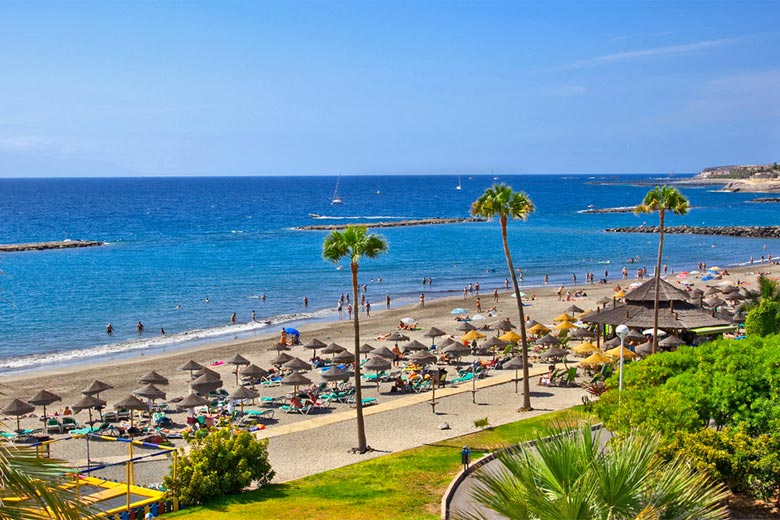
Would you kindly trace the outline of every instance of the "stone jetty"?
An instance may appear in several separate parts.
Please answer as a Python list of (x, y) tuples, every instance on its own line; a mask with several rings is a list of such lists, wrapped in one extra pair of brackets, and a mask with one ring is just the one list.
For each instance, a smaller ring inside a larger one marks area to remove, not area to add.
[(93, 241), (69, 240), (64, 241), (37, 242), (31, 243), (9, 244), (0, 244), (0, 252), (10, 253), (12, 252), (37, 251), (55, 249), (80, 248), (87, 247), (96, 247), (105, 245), (105, 242)]
[(432, 218), (428, 219), (405, 220), (385, 222), (355, 223), (344, 223), (324, 225), (310, 225), (297, 227), (294, 229), (301, 230), (330, 231), (344, 229), (349, 225), (354, 226), (365, 226), (368, 228), (387, 228), (402, 227), (430, 225), (453, 224), (476, 222), (484, 222), (484, 219), (470, 218)]
[(602, 208), (590, 208), (583, 210), (579, 210), (578, 213), (583, 214), (596, 214), (619, 213), (630, 213), (635, 212), (636, 206), (626, 206), (622, 207)]
[[(665, 227), (665, 233), (672, 234), (687, 234), (752, 238), (780, 238), (780, 226), (718, 226), (710, 227), (681, 225), (683, 226), (679, 226)], [(629, 233), (657, 233), (660, 231), (658, 226), (637, 226), (635, 227), (628, 227), (610, 228), (605, 230), (606, 232)]]

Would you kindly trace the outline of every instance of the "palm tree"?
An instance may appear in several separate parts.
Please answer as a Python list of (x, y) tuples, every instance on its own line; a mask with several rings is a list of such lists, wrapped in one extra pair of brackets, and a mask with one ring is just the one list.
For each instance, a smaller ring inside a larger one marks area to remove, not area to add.
[(652, 353), (656, 353), (658, 342), (658, 324), (660, 279), (664, 238), (665, 215), (667, 211), (677, 215), (685, 215), (689, 208), (689, 201), (676, 188), (668, 186), (657, 186), (647, 193), (642, 203), (634, 209), (637, 214), (644, 213), (659, 212), (659, 244), (657, 260), (655, 271), (654, 312), (653, 340)]
[(520, 411), (532, 411), (530, 397), (530, 387), (528, 371), (528, 347), (526, 337), (524, 311), (520, 291), (507, 240), (507, 224), (508, 218), (526, 220), (529, 214), (533, 212), (535, 208), (529, 197), (523, 192), (514, 192), (512, 188), (502, 183), (488, 188), (472, 205), (471, 211), (472, 215), (491, 219), (498, 216), (501, 228), (502, 238), (505, 257), (512, 281), (518, 309), (522, 340), (523, 378), (523, 404)]
[[(492, 462), (475, 473), (477, 483), (470, 494), (477, 502), (511, 520), (572, 519), (647, 520), (651, 519), (712, 520), (729, 518), (724, 501), (728, 493), (722, 484), (713, 483), (705, 474), (693, 472), (685, 459), (677, 458), (669, 463), (664, 462), (657, 453), (659, 437), (649, 437), (634, 433), (625, 438), (616, 438), (606, 447), (602, 447), (598, 434), (594, 434), (588, 424), (567, 432), (560, 426), (552, 430), (553, 437), (537, 440), (535, 446), (524, 445), (499, 455), (500, 465)], [(485, 518), (479, 513), (457, 511), (454, 517), (460, 519)]]
[[(369, 258), (375, 258), (387, 252), (389, 246), (383, 236), (375, 234), (367, 234), (367, 226), (347, 226), (343, 232), (334, 229), (325, 239), (323, 246), (323, 257), (335, 263), (344, 258), (349, 258), (352, 277), (353, 301), (357, 304), (359, 295), (358, 275), (360, 259), (364, 257)], [(362, 454), (368, 452), (363, 414), (360, 364), (359, 366), (360, 352), (359, 314), (356, 308), (353, 314), (354, 332), (355, 378), (355, 397), (358, 433), (358, 446), (355, 451)]]
[[(10, 446), (0, 442), (0, 519), (13, 519), (58, 518), (67, 520), (85, 518), (95, 513), (78, 502), (77, 497), (72, 491), (61, 487), (65, 482), (64, 474), (68, 471), (63, 462), (55, 459), (38, 457), (34, 449), (28, 447)], [(24, 498), (24, 500), (14, 500), (18, 498)]]

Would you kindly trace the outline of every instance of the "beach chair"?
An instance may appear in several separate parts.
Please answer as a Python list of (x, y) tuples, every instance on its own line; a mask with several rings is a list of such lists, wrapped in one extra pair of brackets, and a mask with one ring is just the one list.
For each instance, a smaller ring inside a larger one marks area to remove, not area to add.
[(281, 386), (281, 377), (268, 377), (263, 379), (260, 383), (260, 385), (267, 387), (274, 387)]
[(119, 421), (117, 412), (113, 411), (108, 411), (103, 413), (103, 420), (109, 422), (115, 422)]
[(572, 367), (563, 373), (557, 380), (558, 386), (576, 386), (575, 381), (576, 376), (577, 372), (577, 367)]
[(432, 381), (429, 379), (425, 379), (417, 382), (412, 388), (416, 393), (421, 393), (425, 391), (430, 390), (432, 386)]
[(74, 417), (68, 416), (63, 416), (61, 422), (63, 431), (68, 432), (79, 428), (80, 426), (78, 422)]
[(49, 433), (55, 430), (59, 433), (63, 433), (63, 425), (57, 417), (49, 417), (46, 421), (46, 428)]
[(274, 410), (270, 409), (264, 410), (255, 410), (246, 410), (245, 413), (246, 416), (253, 417), (257, 419), (273, 419), (274, 415)]
[(304, 415), (308, 415), (310, 411), (314, 408), (314, 404), (309, 404), (298, 407), (290, 405), (284, 405), (280, 406), (280, 410), (281, 410), (285, 413), (298, 413)]
[(474, 378), (474, 373), (472, 372), (468, 372), (463, 375), (459, 377), (452, 379), (451, 382), (452, 385), (458, 385), (458, 384), (470, 381)]
[[(364, 407), (370, 406), (378, 404), (378, 399), (373, 397), (368, 397), (366, 398), (362, 398), (361, 402)], [(354, 396), (353, 396), (347, 400), (347, 404), (352, 408), (356, 407), (356, 401)]]

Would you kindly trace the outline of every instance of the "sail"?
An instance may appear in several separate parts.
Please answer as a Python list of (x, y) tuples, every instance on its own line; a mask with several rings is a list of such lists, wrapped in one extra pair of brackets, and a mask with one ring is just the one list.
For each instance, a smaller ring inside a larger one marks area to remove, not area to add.
[(334, 192), (332, 197), (331, 204), (340, 204), (343, 202), (338, 192), (340, 182), (341, 174), (339, 174)]

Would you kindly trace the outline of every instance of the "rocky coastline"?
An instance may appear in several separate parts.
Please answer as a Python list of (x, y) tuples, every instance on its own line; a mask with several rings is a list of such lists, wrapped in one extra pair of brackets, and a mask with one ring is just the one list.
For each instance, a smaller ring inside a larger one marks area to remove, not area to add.
[(56, 249), (83, 248), (84, 247), (96, 247), (105, 245), (105, 242), (93, 241), (69, 240), (64, 241), (57, 241), (11, 244), (0, 244), (0, 252), (10, 253), (13, 252), (38, 251)]
[(476, 222), (484, 222), (484, 219), (472, 218), (432, 218), (428, 219), (405, 220), (386, 222), (354, 223), (346, 223), (323, 225), (311, 225), (295, 227), (296, 230), (317, 231), (328, 231), (345, 229), (348, 225), (353, 226), (365, 226), (368, 228), (387, 228), (417, 226), (430, 225), (453, 224)]
[[(780, 226), (715, 226), (711, 227), (683, 225), (679, 226), (665, 227), (665, 233), (670, 234), (688, 234), (718, 236), (725, 236), (749, 238), (780, 238)], [(658, 226), (646, 226), (641, 226), (610, 228), (604, 231), (614, 233), (658, 233), (660, 230)]]

